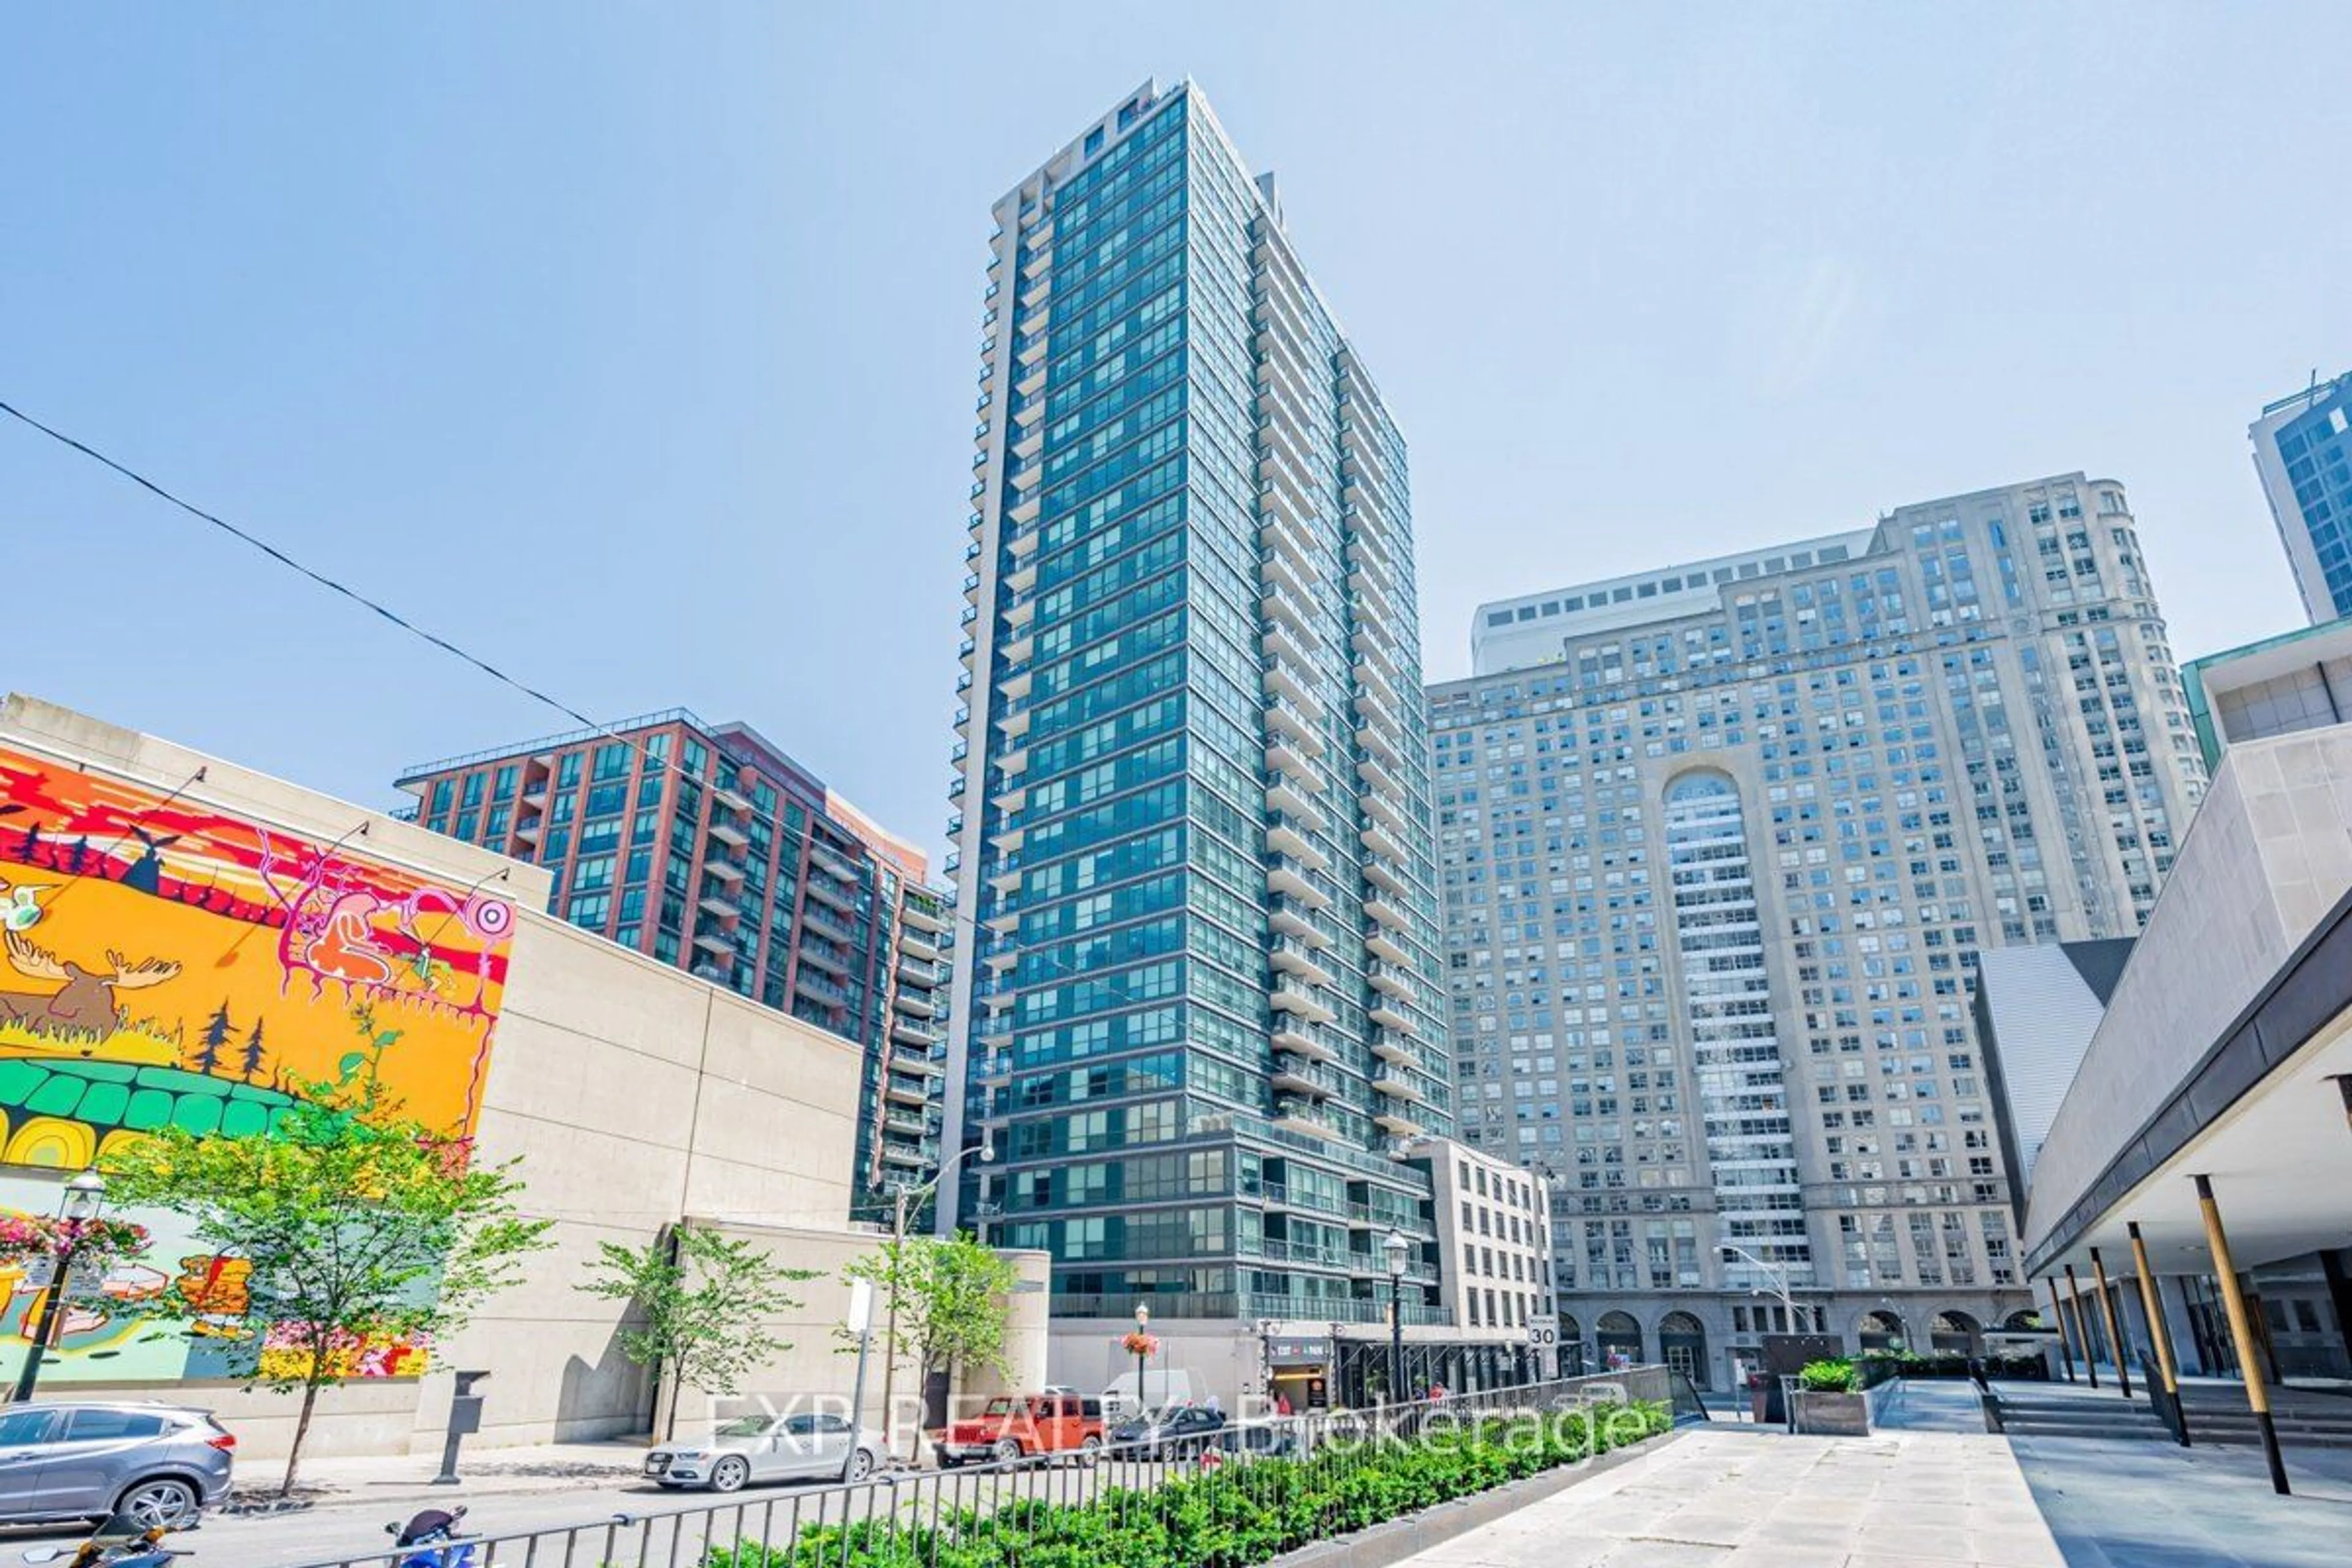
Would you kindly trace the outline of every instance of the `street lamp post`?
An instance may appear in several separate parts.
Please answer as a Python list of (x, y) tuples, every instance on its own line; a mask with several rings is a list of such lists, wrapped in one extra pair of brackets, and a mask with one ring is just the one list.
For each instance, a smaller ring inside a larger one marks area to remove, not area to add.
[(1781, 1302), (1791, 1331), (1798, 1331), (1799, 1320), (1797, 1308), (1783, 1272), (1746, 1249), (1734, 1244), (1721, 1243), (1718, 1249), (1727, 1256), (1736, 1256), (1761, 1271), (1769, 1278)]
[(1146, 1388), (1146, 1371), (1148, 1338), (1148, 1326), (1150, 1320), (1150, 1310), (1147, 1304), (1138, 1303), (1133, 1313), (1137, 1334), (1136, 1344), (1137, 1373), (1136, 1397), (1139, 1413), (1150, 1409)]
[[(48, 1287), (39, 1324), (28, 1337), (26, 1361), (13, 1396), (19, 1404), (32, 1399), (43, 1362), (63, 1326), (68, 1279), (82, 1244), (82, 1234), (78, 1230), (69, 1236), (65, 1249), (53, 1259), (53, 1276)], [(106, 1183), (93, 1168), (79, 1174), (66, 1184), (60, 1201), (60, 1218), (71, 1222), (87, 1222), (96, 1218), (103, 1205)]]
[[(993, 1162), (995, 1152), (992, 1141), (984, 1139), (982, 1143), (958, 1150), (945, 1161), (929, 1180), (911, 1189), (901, 1185), (895, 1190), (890, 1260), (892, 1281), (887, 1295), (885, 1338), (883, 1395), (886, 1447), (895, 1454), (895, 1436), (891, 1428), (892, 1420), (898, 1294), (897, 1277), (905, 1261), (903, 1252), (911, 1212), (923, 1197), (934, 1192), (962, 1159), (977, 1152), (982, 1163)], [(853, 1427), (861, 1421), (863, 1413), (852, 1412)]]
[(1391, 1282), (1391, 1397), (1402, 1404), (1403, 1397), (1403, 1325), (1401, 1293), (1402, 1278), (1407, 1268), (1412, 1247), (1411, 1242), (1399, 1232), (1391, 1231), (1382, 1242), (1384, 1262)]

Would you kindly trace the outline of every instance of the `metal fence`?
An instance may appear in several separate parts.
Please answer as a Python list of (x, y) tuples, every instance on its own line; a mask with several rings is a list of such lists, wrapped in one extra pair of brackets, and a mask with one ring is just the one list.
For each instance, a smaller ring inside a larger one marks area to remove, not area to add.
[[(1034, 1459), (946, 1470), (900, 1469), (859, 1483), (787, 1486), (691, 1508), (611, 1514), (567, 1527), (471, 1538), (474, 1568), (846, 1568), (862, 1552), (916, 1568), (936, 1568), (943, 1547), (983, 1538), (994, 1528), (1026, 1528), (1038, 1509), (1092, 1506), (1108, 1511), (1112, 1531), (1166, 1523), (1174, 1507), (1203, 1505), (1238, 1520), (1266, 1518), (1299, 1495), (1304, 1478), (1339, 1479), (1399, 1445), (1435, 1445), (1477, 1423), (1497, 1418), (1549, 1416), (1634, 1402), (1666, 1405), (1673, 1399), (1668, 1369), (1654, 1365), (1410, 1404), (1231, 1422), (1214, 1431)], [(324, 1558), (301, 1568), (400, 1568), (418, 1548)], [(1215, 1473), (1220, 1483), (1186, 1497), (1167, 1491), (1169, 1483)], [(1339, 1534), (1355, 1525), (1335, 1514), (1316, 1520), (1309, 1539)], [(1291, 1465), (1260, 1466), (1266, 1458), (1290, 1459)]]

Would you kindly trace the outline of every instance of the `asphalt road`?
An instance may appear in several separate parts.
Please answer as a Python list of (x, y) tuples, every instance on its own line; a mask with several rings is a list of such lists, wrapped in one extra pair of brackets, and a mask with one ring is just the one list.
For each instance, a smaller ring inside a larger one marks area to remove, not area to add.
[[(1073, 1468), (960, 1472), (941, 1488), (937, 1472), (915, 1472), (897, 1489), (848, 1493), (809, 1483), (753, 1487), (725, 1500), (698, 1492), (672, 1492), (641, 1482), (589, 1482), (556, 1490), (467, 1500), (461, 1488), (444, 1506), (468, 1501), (467, 1533), (494, 1537), (532, 1531), (572, 1531), (572, 1556), (564, 1556), (565, 1536), (542, 1537), (529, 1563), (538, 1568), (697, 1568), (705, 1546), (765, 1531), (781, 1544), (797, 1510), (802, 1523), (840, 1522), (844, 1495), (855, 1497), (853, 1521), (896, 1503), (929, 1511), (934, 1502), (985, 1510), (1021, 1495), (1075, 1501), (1097, 1484), (1135, 1489), (1156, 1484), (1163, 1466), (1118, 1462), (1088, 1478)], [(301, 1568), (347, 1558), (358, 1568), (384, 1568), (391, 1544), (383, 1524), (422, 1506), (405, 1497), (378, 1508), (346, 1502), (287, 1515), (208, 1519), (199, 1531), (173, 1536), (169, 1544), (188, 1554), (185, 1568)], [(43, 1533), (0, 1538), (0, 1568), (15, 1568), (24, 1548), (75, 1537)], [(526, 1549), (519, 1543), (478, 1555), (475, 1568), (524, 1568)]]

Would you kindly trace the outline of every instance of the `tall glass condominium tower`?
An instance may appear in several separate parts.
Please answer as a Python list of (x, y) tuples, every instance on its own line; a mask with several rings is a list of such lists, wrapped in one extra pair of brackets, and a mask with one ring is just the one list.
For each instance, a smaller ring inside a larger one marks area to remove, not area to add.
[(1474, 631), (1475, 677), (1433, 689), (1433, 769), (1463, 1141), (1553, 1177), (1554, 1259), (1564, 1340), (1677, 1364), (1721, 1388), (1790, 1317), (1850, 1345), (1968, 1346), (2032, 1305), (2016, 1251), (2015, 1197), (1968, 1011), (1979, 949), (2136, 934), (2207, 779), (2123, 486), (2076, 473), (1898, 508), (1871, 527), (1484, 605)]
[(1254, 181), (1196, 87), (1139, 89), (999, 201), (988, 275), (971, 502), (951, 867), (964, 930), (955, 957), (951, 1073), (964, 1085), (950, 1142), (972, 1152), (960, 1205), (994, 1243), (1050, 1251), (1056, 1317), (1125, 1319), (1140, 1301), (1164, 1328), (1244, 1322), (1384, 1323), (1389, 1300), (1380, 1243), (1393, 1229), (1414, 1243), (1403, 1289), (1407, 1323), (1443, 1326), (1427, 1172), (1399, 1157), (1401, 1141), (1451, 1132), (1451, 1069), (1445, 1045), (1405, 448), (1374, 386), (1291, 250), (1270, 177)]
[(2315, 625), (2352, 615), (2352, 372), (2265, 405), (2249, 431), (2255, 464), (2310, 621)]

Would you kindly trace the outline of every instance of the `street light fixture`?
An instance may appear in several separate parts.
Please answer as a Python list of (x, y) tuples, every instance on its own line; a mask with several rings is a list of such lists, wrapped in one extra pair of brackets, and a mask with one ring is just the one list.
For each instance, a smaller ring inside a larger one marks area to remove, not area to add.
[[(982, 1142), (956, 1150), (929, 1180), (910, 1189), (902, 1184), (895, 1190), (890, 1260), (893, 1278), (887, 1308), (883, 1399), (886, 1447), (895, 1454), (895, 1437), (891, 1430), (898, 1297), (896, 1277), (903, 1263), (903, 1252), (910, 1214), (922, 1199), (933, 1193), (961, 1161), (977, 1152), (981, 1163), (993, 1163), (996, 1152), (992, 1132), (984, 1131)], [(853, 1411), (853, 1424), (863, 1417)], [(865, 1342), (861, 1336), (861, 1357)], [(862, 1387), (862, 1366), (858, 1384)]]
[(1400, 1232), (1391, 1231), (1381, 1244), (1385, 1265), (1391, 1282), (1391, 1396), (1401, 1402), (1403, 1396), (1403, 1346), (1401, 1283), (1408, 1267), (1412, 1244)]
[[(1146, 1390), (1148, 1329), (1151, 1315), (1149, 1305), (1139, 1302), (1134, 1309), (1133, 1317), (1136, 1326), (1136, 1344), (1137, 1373), (1136, 1397), (1139, 1413), (1150, 1409)], [(1168, 1381), (1163, 1374), (1163, 1384)]]
[[(69, 1274), (85, 1238), (78, 1232), (69, 1235), (63, 1251), (53, 1258), (53, 1273), (46, 1296), (41, 1321), (28, 1337), (26, 1360), (15, 1391), (16, 1403), (28, 1402), (34, 1394), (44, 1359), (58, 1337), (66, 1316), (66, 1297)], [(80, 1226), (97, 1218), (103, 1207), (106, 1187), (103, 1177), (94, 1169), (87, 1169), (66, 1183), (60, 1196), (59, 1218)]]

